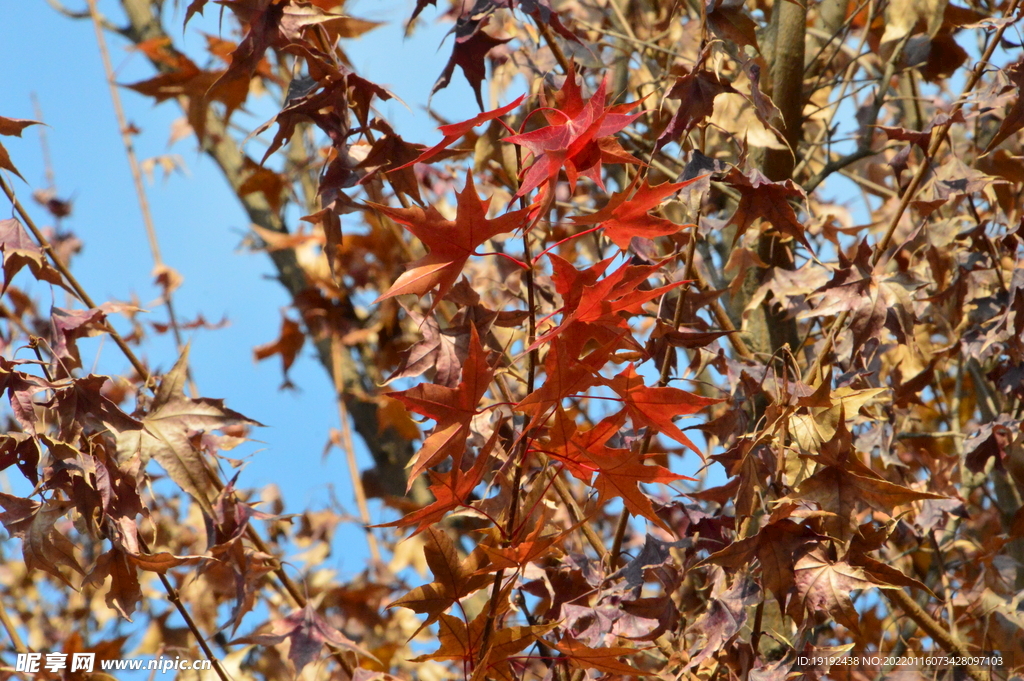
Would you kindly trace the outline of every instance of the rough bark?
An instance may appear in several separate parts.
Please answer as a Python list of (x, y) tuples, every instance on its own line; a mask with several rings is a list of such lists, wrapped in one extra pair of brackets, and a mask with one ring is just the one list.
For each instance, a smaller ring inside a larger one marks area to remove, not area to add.
[[(772, 10), (772, 19), (765, 44), (765, 56), (770, 67), (769, 78), (762, 82), (766, 94), (773, 99), (782, 116), (781, 130), (790, 149), (765, 149), (760, 164), (762, 172), (770, 179), (777, 182), (789, 179), (796, 164), (802, 135), (803, 85), (807, 12), (805, 7), (786, 0), (776, 0)], [(774, 353), (787, 344), (794, 351), (799, 343), (795, 321), (786, 319), (784, 313), (776, 309), (770, 295), (759, 309), (752, 311), (746, 322), (746, 340), (757, 352), (767, 355)], [(777, 238), (765, 235), (758, 239), (757, 250), (760, 258), (769, 266), (769, 270), (749, 269), (739, 293), (731, 303), (731, 312), (737, 327), (742, 324), (741, 316), (752, 296), (770, 273), (772, 267), (793, 268), (793, 258), (791, 247)]]

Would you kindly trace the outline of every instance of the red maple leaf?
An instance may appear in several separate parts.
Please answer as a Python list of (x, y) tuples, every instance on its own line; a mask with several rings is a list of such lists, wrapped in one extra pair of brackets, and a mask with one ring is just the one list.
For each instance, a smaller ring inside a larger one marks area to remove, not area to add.
[(633, 236), (651, 239), (676, 233), (683, 227), (665, 218), (650, 215), (649, 211), (658, 206), (665, 198), (674, 194), (684, 187), (700, 180), (702, 176), (679, 183), (665, 183), (652, 187), (647, 182), (646, 177), (641, 183), (639, 173), (631, 184), (623, 191), (613, 195), (602, 209), (594, 214), (570, 218), (578, 225), (601, 224), (604, 234), (622, 250), (626, 250)]
[(563, 463), (572, 475), (588, 484), (596, 471), (597, 476), (592, 483), (602, 501), (619, 496), (633, 515), (641, 515), (664, 528), (669, 528), (656, 514), (650, 500), (639, 488), (639, 483), (669, 483), (690, 478), (676, 474), (661, 466), (647, 464), (639, 453), (626, 449), (607, 447), (608, 440), (620, 431), (625, 421), (625, 410), (606, 418), (588, 431), (577, 432), (577, 424), (560, 408), (550, 431), (550, 438), (546, 446), (547, 453)]
[(546, 379), (542, 385), (531, 393), (516, 406), (516, 410), (526, 413), (536, 422), (543, 422), (549, 414), (549, 410), (570, 395), (580, 393), (597, 384), (600, 378), (599, 371), (609, 359), (611, 348), (605, 346), (592, 351), (582, 360), (577, 359), (577, 355), (568, 348), (565, 340), (557, 337), (552, 340), (551, 348), (545, 360)]
[(410, 536), (414, 536), (430, 526), (438, 522), (450, 511), (460, 507), (468, 506), (470, 495), (490, 469), (489, 456), (497, 440), (499, 429), (495, 428), (491, 438), (478, 455), (472, 466), (467, 472), (458, 467), (453, 467), (450, 471), (443, 473), (427, 470), (432, 482), (429, 488), (434, 497), (435, 501), (393, 522), (377, 525), (373, 527), (403, 527), (415, 524), (416, 528)]
[(603, 382), (620, 396), (624, 403), (625, 409), (635, 425), (648, 427), (664, 434), (698, 453), (703, 459), (703, 454), (673, 422), (675, 416), (694, 414), (707, 406), (721, 402), (722, 400), (700, 396), (680, 389), (669, 387), (650, 388), (646, 386), (642, 377), (638, 375), (632, 363), (625, 370), (612, 379), (607, 379)]
[(462, 368), (462, 379), (457, 388), (450, 388), (426, 382), (406, 391), (387, 393), (392, 397), (402, 402), (409, 410), (435, 420), (436, 425), (431, 434), (424, 441), (420, 449), (410, 462), (409, 488), (421, 472), (450, 456), (454, 459), (454, 468), (460, 466), (467, 439), (471, 433), (471, 421), (478, 412), (477, 405), (488, 388), (493, 372), (486, 359), (486, 352), (481, 344), (476, 327), (472, 325), (468, 356)]
[(558, 326), (539, 337), (532, 347), (536, 347), (564, 333), (578, 351), (588, 339), (595, 338), (603, 345), (617, 339), (629, 345), (638, 347), (631, 338), (628, 317), (641, 312), (643, 304), (685, 283), (680, 281), (661, 287), (646, 290), (639, 287), (659, 268), (660, 264), (637, 266), (626, 263), (602, 279), (597, 279), (608, 267), (612, 259), (606, 259), (584, 270), (578, 270), (559, 256), (549, 253), (554, 271), (553, 278), (557, 292), (563, 296), (563, 318)]
[(579, 176), (590, 177), (600, 188), (604, 187), (601, 177), (602, 162), (641, 163), (623, 150), (611, 136), (623, 129), (642, 114), (626, 113), (636, 107), (640, 102), (605, 107), (607, 81), (603, 80), (592, 98), (584, 103), (575, 80), (575, 70), (571, 68), (562, 89), (556, 99), (560, 100), (559, 108), (542, 110), (550, 124), (533, 131), (509, 136), (503, 140), (525, 147), (533, 154), (533, 163), (526, 172), (516, 197), (524, 196), (544, 183), (556, 180), (561, 169), (565, 168), (570, 185), (574, 189)]
[(427, 255), (412, 263), (388, 291), (380, 296), (375, 302), (398, 295), (414, 293), (421, 296), (433, 289), (438, 289), (431, 310), (439, 302), (455, 283), (468, 259), (477, 247), (496, 235), (513, 231), (524, 225), (526, 214), (525, 209), (509, 213), (492, 220), (486, 218), (490, 200), (481, 201), (477, 194), (471, 173), (467, 172), (466, 186), (462, 192), (457, 192), (457, 215), (454, 221), (445, 219), (433, 206), (426, 207), (395, 208), (373, 203), (367, 204), (409, 229), (430, 251)]

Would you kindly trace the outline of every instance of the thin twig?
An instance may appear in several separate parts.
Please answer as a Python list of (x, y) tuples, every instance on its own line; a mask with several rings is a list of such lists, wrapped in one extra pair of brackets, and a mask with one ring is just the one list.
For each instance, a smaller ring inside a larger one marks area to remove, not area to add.
[(138, 201), (143, 220), (152, 257), (156, 265), (162, 265), (162, 258), (154, 224), (133, 143), (132, 136), (114, 77), (114, 72), (95, 0), (87, 0), (92, 21), (114, 111), (122, 141), (129, 164)]
[(946, 438), (964, 438), (968, 437), (964, 433), (945, 431), (939, 431), (935, 432), (904, 432), (896, 434), (895, 438), (899, 440), (925, 438), (933, 439)]
[[(45, 124), (38, 126), (38, 132), (40, 143), (40, 150), (44, 166), (44, 172), (49, 189), (55, 187), (55, 175), (52, 162), (52, 158), (48, 142)], [(44, 122), (42, 108), (36, 95), (33, 91), (30, 96), (33, 106), (35, 119), (40, 122)]]
[(575, 23), (584, 29), (592, 31), (634, 44), (634, 45), (660, 52), (673, 57), (681, 58), (683, 55), (677, 51), (665, 48), (657, 44), (630, 36), (611, 29), (596, 26), (585, 21), (577, 19)]
[[(912, 598), (902, 589), (885, 589), (884, 592), (891, 602), (915, 622), (947, 652), (959, 657), (968, 658), (972, 656), (970, 649), (949, 633), (945, 627), (928, 613)], [(965, 665), (964, 669), (973, 681), (990, 681), (989, 674), (981, 668), (971, 665)]]
[(21, 639), (1, 600), (0, 601), (0, 622), (11, 640), (12, 646), (17, 653), (24, 654), (30, 652)]
[(840, 169), (838, 173), (857, 184), (863, 191), (874, 193), (889, 198), (898, 198), (897, 192), (886, 186), (875, 183), (859, 175), (854, 174), (847, 169)]
[(348, 464), (349, 472), (361, 520), (366, 532), (368, 547), (373, 564), (378, 565), (381, 561), (381, 554), (377, 540), (370, 527), (372, 520), (368, 509), (367, 498), (355, 457), (355, 451), (348, 412), (345, 402), (344, 392), (343, 369), (340, 355), (342, 350), (340, 339), (335, 336), (332, 340), (331, 347), (333, 366), (332, 374), (333, 378), (341, 432), (342, 444)]
[[(158, 577), (166, 592), (169, 600), (174, 606), (199, 645), (204, 655), (211, 663), (221, 681), (232, 681), (226, 673), (182, 601), (177, 590), (164, 573), (156, 572)], [(137, 538), (140, 548), (147, 554), (151, 553), (143, 537), (140, 534)]]
[[(0, 187), (13, 206), (25, 225), (30, 231), (37, 242), (78, 298), (90, 309), (98, 307), (93, 300), (63, 262), (57, 255), (49, 241), (37, 226), (5, 179), (0, 175)], [(148, 384), (150, 377), (149, 371), (138, 358), (121, 335), (113, 327), (108, 324), (108, 333), (139, 375)]]
[[(87, 19), (92, 15), (89, 9), (77, 11), (71, 10), (56, 0), (46, 0), (47, 4), (53, 9), (63, 16), (67, 18), (78, 20)], [(123, 34), (123, 30), (101, 15), (100, 16), (100, 22), (102, 27), (106, 30), (117, 33)]]
[[(114, 70), (105, 38), (103, 25), (95, 0), (87, 0), (112, 104), (131, 174), (154, 266), (154, 272), (159, 272), (165, 269), (154, 222), (148, 200), (139, 163), (135, 151), (131, 130), (125, 115), (119, 91), (115, 81)], [(168, 313), (168, 320), (179, 355), (185, 347), (174, 309), (171, 287), (174, 282), (169, 282), (164, 287), (164, 303)], [(198, 396), (198, 391), (189, 370), (187, 380), (193, 397)]]
[(536, 22), (538, 28), (552, 52), (556, 60), (565, 73), (568, 74), (571, 70), (569, 61), (564, 54), (561, 48), (557, 43), (553, 34), (549, 26), (538, 19)]
[(851, 153), (827, 163), (816, 175), (803, 185), (804, 190), (808, 195), (812, 192), (830, 175), (835, 172), (839, 171), (860, 160), (883, 152), (885, 149), (874, 150), (867, 148), (861, 148)]

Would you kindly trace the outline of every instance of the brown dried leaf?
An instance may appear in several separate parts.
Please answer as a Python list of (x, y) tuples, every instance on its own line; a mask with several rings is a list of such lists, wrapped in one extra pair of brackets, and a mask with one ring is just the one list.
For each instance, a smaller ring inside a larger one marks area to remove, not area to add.
[(71, 583), (58, 566), (64, 566), (84, 576), (84, 572), (74, 555), (74, 544), (53, 525), (67, 512), (71, 503), (53, 500), (41, 503), (0, 492), (0, 504), (6, 511), (0, 514), (0, 521), (12, 537), (22, 539), (22, 550), (26, 568), (30, 571), (37, 568), (49, 573), (71, 588)]
[(131, 616), (142, 597), (142, 593), (135, 566), (129, 563), (127, 554), (119, 549), (113, 548), (99, 556), (93, 569), (85, 582), (99, 587), (109, 575), (111, 583), (105, 598), (107, 606), (116, 611), (126, 620), (132, 621)]
[(280, 389), (293, 387), (288, 377), (288, 372), (305, 342), (305, 335), (298, 323), (283, 315), (279, 336), (275, 341), (258, 346), (253, 349), (255, 361), (261, 361), (275, 355), (280, 355), (284, 380)]
[[(73, 293), (69, 287), (65, 284), (61, 275), (49, 262), (41, 249), (25, 230), (16, 218), (0, 220), (0, 250), (3, 254), (3, 264), (4, 282), (0, 294), (6, 292), (11, 280), (18, 271), (27, 265), (33, 277), (38, 280), (61, 286)], [(0, 167), (4, 167), (3, 162), (4, 151), (0, 145)], [(13, 168), (7, 168), (16, 173)]]
[(295, 611), (286, 617), (272, 623), (270, 634), (256, 634), (235, 639), (232, 644), (248, 643), (266, 646), (276, 645), (288, 639), (290, 643), (289, 659), (295, 665), (296, 673), (301, 673), (305, 666), (319, 657), (325, 644), (343, 650), (350, 651), (379, 663), (376, 657), (356, 644), (326, 621), (310, 604), (305, 607)]
[(802, 557), (795, 565), (795, 582), (801, 604), (808, 613), (826, 613), (855, 633), (859, 633), (859, 616), (853, 606), (851, 599), (851, 592), (875, 587), (884, 588), (895, 588), (888, 585), (876, 583), (860, 568), (843, 561), (832, 562), (824, 554), (823, 549), (818, 549)]
[(263, 425), (223, 406), (223, 400), (205, 398), (193, 399), (186, 397), (183, 390), (187, 375), (189, 348), (186, 347), (176, 364), (162, 379), (147, 414), (142, 419), (143, 429), (122, 432), (118, 436), (117, 449), (121, 462), (137, 454), (144, 464), (152, 458), (158, 462), (178, 485), (197, 501), (209, 515), (213, 512), (211, 500), (216, 494), (201, 454), (191, 443), (188, 433), (195, 430), (209, 431), (237, 425)]
[(22, 119), (14, 119), (0, 116), (0, 135), (21, 137), (22, 131), (27, 127), (33, 125), (42, 124), (38, 121)]

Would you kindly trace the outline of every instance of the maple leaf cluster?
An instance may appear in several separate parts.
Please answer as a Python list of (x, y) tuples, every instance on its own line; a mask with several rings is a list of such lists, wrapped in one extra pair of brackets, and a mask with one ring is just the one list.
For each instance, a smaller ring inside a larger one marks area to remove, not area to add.
[[(0, 469), (24, 477), (25, 492), (0, 492), (0, 522), (17, 547), (0, 574), (0, 616), (14, 646), (123, 657), (128, 641), (107, 619), (142, 620), (140, 652), (175, 650), (214, 659), (219, 680), (269, 678), (526, 680), (871, 678), (950, 671), (807, 663), (858, 651), (967, 658), (956, 672), (977, 681), (1021, 674), (1024, 589), (1024, 262), (1022, 65), (1011, 44), (1021, 16), (1017, 0), (981, 4), (482, 0), (443, 7), (417, 0), (405, 30), (436, 14), (455, 24), (434, 96), (451, 95), (458, 66), (481, 112), (439, 122), (439, 139), (409, 142), (378, 106), (398, 95), (355, 70), (344, 48), (378, 23), (351, 16), (341, 0), (231, 0), (220, 3), (225, 27), (189, 53), (155, 8), (126, 1), (132, 46), (157, 72), (124, 88), (182, 109), (178, 129), (215, 160), (253, 224), (247, 245), (268, 255), (292, 300), (275, 339), (254, 347), (256, 361), (279, 357), (284, 377), (311, 347), (332, 381), (341, 423), (324, 428), (326, 447), (344, 451), (358, 517), (332, 509), (289, 511), (274, 488), (263, 489), (264, 509), (230, 452), (261, 424), (196, 391), (180, 331), (215, 326), (176, 319), (172, 302), (182, 278), (159, 261), (154, 273), (167, 321), (131, 302), (94, 302), (68, 268), (79, 244), (66, 227), (72, 208), (50, 188), (35, 195), (55, 226), (41, 229), (4, 178), (14, 213), (0, 222), (3, 269), (0, 375), (7, 429), (0, 437)], [(133, 368), (123, 377), (86, 373), (79, 344), (106, 336)], [(337, 571), (335, 530), (355, 521), (366, 535), (367, 564)], [(180, 340), (171, 370), (156, 373), (135, 352), (163, 333)], [(276, 115), (249, 134), (234, 120), (259, 97), (276, 97)], [(66, 291), (68, 304), (42, 311), (38, 288)], [(35, 121), (0, 117), (0, 136), (18, 136)], [(0, 168), (22, 179), (7, 149), (0, 144)], [(195, 0), (184, 9), (187, 28), (209, 4)], [(356, 444), (365, 445), (374, 465), (359, 473)], [(65, 615), (46, 605), (58, 593)]]

